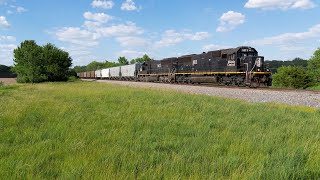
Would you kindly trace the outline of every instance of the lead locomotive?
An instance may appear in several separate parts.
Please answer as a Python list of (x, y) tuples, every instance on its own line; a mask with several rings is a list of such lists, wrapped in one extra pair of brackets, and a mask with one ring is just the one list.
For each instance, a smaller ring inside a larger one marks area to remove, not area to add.
[(255, 87), (264, 86), (271, 86), (271, 73), (264, 63), (264, 57), (258, 55), (258, 53), (255, 48), (242, 46), (242, 47), (212, 51), (205, 53), (188, 55), (176, 58), (169, 58), (157, 61), (156, 60), (143, 63), (137, 74), (137, 79), (141, 81), (157, 81), (170, 83), (174, 82), (181, 83), (218, 83), (226, 85), (234, 85)]

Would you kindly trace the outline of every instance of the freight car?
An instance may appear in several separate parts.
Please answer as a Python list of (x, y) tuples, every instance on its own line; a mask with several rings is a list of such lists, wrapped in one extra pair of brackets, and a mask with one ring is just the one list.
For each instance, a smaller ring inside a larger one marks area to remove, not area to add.
[(106, 69), (98, 70), (95, 73), (95, 78), (123, 80), (130, 80), (150, 82), (175, 83), (217, 83), (225, 85), (242, 86), (258, 87), (271, 85), (271, 73), (264, 62), (264, 57), (259, 55), (255, 48), (245, 46), (240, 47), (206, 52), (199, 54), (194, 54), (177, 57), (168, 58), (161, 60), (154, 60), (146, 62)]

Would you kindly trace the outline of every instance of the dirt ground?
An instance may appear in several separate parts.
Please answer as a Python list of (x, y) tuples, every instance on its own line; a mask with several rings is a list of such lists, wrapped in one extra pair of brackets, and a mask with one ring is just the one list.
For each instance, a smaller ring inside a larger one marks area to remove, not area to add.
[(15, 84), (16, 83), (16, 79), (14, 78), (0, 78), (0, 83), (1, 81), (4, 85), (8, 85)]

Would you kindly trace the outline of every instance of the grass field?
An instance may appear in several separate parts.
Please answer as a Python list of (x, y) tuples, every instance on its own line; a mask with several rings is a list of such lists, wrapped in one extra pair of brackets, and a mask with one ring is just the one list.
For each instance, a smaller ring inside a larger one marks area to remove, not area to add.
[(315, 109), (300, 107), (292, 107), (270, 104), (251, 104), (236, 100), (230, 100), (205, 96), (184, 94), (165, 90), (154, 90), (139, 88), (134, 88), (89, 82), (75, 82), (71, 83), (55, 83), (32, 85), (19, 85), (0, 88), (0, 175), (1, 179), (131, 179), (244, 179), (320, 179), (320, 111)]

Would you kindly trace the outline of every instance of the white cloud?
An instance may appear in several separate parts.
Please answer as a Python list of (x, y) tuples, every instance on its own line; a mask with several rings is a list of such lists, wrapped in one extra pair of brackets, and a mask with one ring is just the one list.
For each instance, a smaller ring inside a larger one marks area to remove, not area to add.
[(28, 10), (23, 7), (16, 7), (16, 11), (19, 13), (28, 12), (26, 11)]
[(259, 48), (262, 51), (267, 51), (270, 53), (262, 53), (262, 55), (266, 55), (266, 59), (284, 59), (282, 60), (292, 59), (296, 57), (300, 57), (306, 59), (310, 58), (310, 57), (319, 45), (320, 31), (320, 24), (317, 24), (307, 30), (303, 32), (295, 32), (285, 33), (273, 36), (263, 38), (250, 41), (245, 44)]
[(13, 65), (13, 50), (17, 48), (18, 47), (14, 44), (8, 44), (4, 43), (3, 45), (0, 41), (0, 54), (1, 64), (8, 65)]
[(209, 44), (202, 47), (203, 51), (211, 51), (215, 50), (224, 49), (230, 48), (230, 46), (220, 45), (213, 44)]
[(5, 28), (9, 28), (10, 26), (9, 22), (5, 19), (7, 18), (3, 16), (0, 16), (0, 27)]
[(205, 39), (206, 39), (211, 36), (210, 35), (208, 32), (201, 32), (191, 33), (187, 31), (182, 32), (178, 32), (174, 30), (166, 30), (162, 36), (162, 39), (156, 42), (155, 45), (156, 48), (163, 47), (165, 47), (177, 44), (187, 40), (197, 41)]
[(7, 12), (6, 10), (7, 14), (11, 14), (18, 13), (20, 14), (28, 11), (27, 9), (21, 6), (11, 5), (7, 5)]
[(16, 41), (16, 38), (12, 36), (0, 36), (0, 41), (8, 41), (12, 42)]
[(140, 7), (137, 7), (134, 1), (132, 0), (126, 0), (126, 1), (122, 3), (121, 8), (121, 10), (130, 11), (138, 11), (142, 9), (141, 5)]
[(91, 4), (93, 8), (97, 8), (108, 9), (112, 9), (114, 5), (114, 2), (113, 1), (99, 0), (94, 0)]
[(133, 59), (140, 57), (141, 57), (146, 54), (148, 54), (147, 52), (143, 52), (131, 50), (122, 50), (122, 51), (115, 54), (116, 58), (117, 57), (123, 56), (130, 60)]
[(246, 8), (258, 8), (266, 10), (277, 9), (287, 10), (288, 9), (308, 9), (313, 8), (317, 5), (311, 0), (249, 0), (245, 5)]
[(316, 38), (320, 37), (320, 24), (317, 24), (309, 29), (309, 30), (305, 32), (293, 33), (286, 33), (271, 37), (267, 37), (262, 39), (252, 41), (249, 43), (256, 45), (277, 45), (291, 43), (296, 43), (300, 41)]
[(94, 31), (99, 28), (102, 27), (103, 24), (99, 22), (89, 21), (85, 21), (83, 25), (83, 27), (90, 31)]
[(90, 48), (84, 47), (75, 46), (71, 45), (72, 46), (65, 47), (61, 47), (61, 49), (65, 50), (69, 53), (72, 58), (74, 62), (72, 63), (75, 65), (86, 65), (90, 62), (97, 59), (97, 57), (96, 56), (92, 54), (92, 50)]
[(139, 37), (130, 36), (127, 36), (123, 37), (119, 37), (115, 39), (120, 43), (121, 46), (130, 47), (140, 47), (149, 45), (148, 41), (146, 39)]
[(105, 23), (113, 19), (113, 17), (104, 13), (97, 13), (85, 12), (83, 15), (85, 19), (95, 21), (101, 23)]
[(234, 30), (236, 27), (244, 23), (245, 21), (245, 15), (242, 14), (237, 12), (232, 11), (228, 11), (228, 12), (223, 14), (220, 18), (220, 24), (218, 28), (215, 30), (218, 32), (226, 32)]
[(98, 34), (85, 30), (83, 30), (77, 27), (65, 27), (56, 31), (54, 34), (58, 40), (63, 41), (61, 42), (66, 42), (77, 45), (85, 47), (90, 47), (99, 45), (98, 44), (98, 40), (100, 36)]
[(191, 40), (198, 41), (206, 39), (211, 36), (210, 35), (208, 32), (197, 32), (194, 34), (190, 34), (186, 36)]
[(130, 22), (125, 23), (127, 24), (122, 24), (114, 25), (107, 27), (103, 27), (96, 29), (96, 32), (101, 35), (107, 37), (115, 37), (126, 36), (139, 35), (144, 33), (144, 30), (136, 25), (137, 24)]

